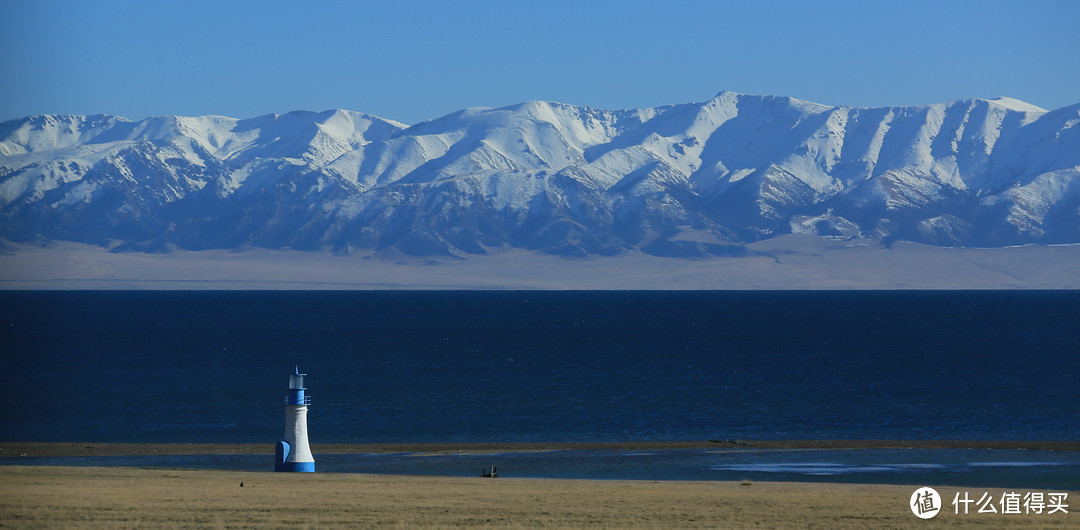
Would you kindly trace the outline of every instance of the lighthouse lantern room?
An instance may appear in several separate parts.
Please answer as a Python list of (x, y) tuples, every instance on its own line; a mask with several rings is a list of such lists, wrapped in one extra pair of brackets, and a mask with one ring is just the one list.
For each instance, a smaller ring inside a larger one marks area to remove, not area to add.
[(290, 375), (288, 392), (285, 399), (286, 416), (284, 440), (278, 442), (275, 453), (275, 471), (288, 472), (315, 472), (315, 463), (309, 448), (307, 429), (307, 410), (310, 403), (310, 397), (306, 395), (304, 384), (304, 374), (299, 373), (298, 366), (294, 374)]

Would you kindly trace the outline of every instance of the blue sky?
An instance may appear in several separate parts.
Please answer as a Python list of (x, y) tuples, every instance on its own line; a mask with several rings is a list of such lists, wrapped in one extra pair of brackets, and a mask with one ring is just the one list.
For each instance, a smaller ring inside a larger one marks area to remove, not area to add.
[(346, 108), (412, 124), (470, 106), (499, 106), (537, 99), (616, 109), (708, 100), (720, 90), (791, 96), (830, 105), (871, 106), (927, 104), (972, 97), (1010, 96), (1050, 109), (1080, 102), (1080, 0), (732, 1), (424, 1), (420, 0), (312, 2), (261, 0), (111, 1), (0, 0), (0, 120), (42, 113), (115, 114), (134, 119), (167, 114), (251, 117), (274, 112)]

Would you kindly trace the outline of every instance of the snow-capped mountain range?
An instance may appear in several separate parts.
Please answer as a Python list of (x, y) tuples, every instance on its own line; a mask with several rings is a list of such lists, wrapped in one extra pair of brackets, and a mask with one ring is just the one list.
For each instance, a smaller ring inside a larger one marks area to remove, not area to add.
[(721, 93), (706, 102), (616, 111), (537, 101), (501, 108), (470, 108), (412, 126), (352, 111), (299, 112), (250, 118), (162, 116), (135, 122), (114, 116), (36, 116), (0, 123), (0, 236), (12, 240), (67, 240), (133, 250), (234, 248), (247, 247), (350, 250), (363, 248), (417, 254), (467, 255), (514, 247), (570, 256), (613, 255), (633, 250), (664, 256), (737, 255), (746, 243), (794, 232), (832, 237), (911, 241), (947, 246), (1000, 246), (1030, 243), (1079, 243), (1080, 229), (1080, 104), (1049, 111), (1010, 98), (974, 99), (924, 106), (877, 108), (829, 107), (791, 98)]

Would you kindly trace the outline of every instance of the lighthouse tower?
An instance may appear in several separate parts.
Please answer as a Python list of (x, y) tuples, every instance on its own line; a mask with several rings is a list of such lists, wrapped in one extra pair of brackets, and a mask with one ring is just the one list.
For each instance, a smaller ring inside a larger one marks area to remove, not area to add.
[(310, 399), (306, 394), (303, 379), (306, 374), (300, 374), (297, 367), (294, 374), (290, 375), (289, 389), (285, 400), (286, 416), (284, 440), (278, 442), (276, 449), (275, 471), (286, 472), (315, 472), (315, 463), (309, 447), (307, 431), (307, 412)]

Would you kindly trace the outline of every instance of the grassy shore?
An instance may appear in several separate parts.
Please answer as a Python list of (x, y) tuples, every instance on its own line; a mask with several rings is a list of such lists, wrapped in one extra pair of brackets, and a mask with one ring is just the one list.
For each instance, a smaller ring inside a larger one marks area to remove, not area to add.
[[(292, 527), (551, 527), (662, 528), (691, 527), (730, 528), (978, 526), (989, 527), (1080, 527), (1080, 492), (1069, 492), (1070, 513), (1006, 515), (999, 513), (954, 514), (951, 501), (958, 492), (1001, 499), (1002, 489), (935, 486), (945, 502), (941, 513), (931, 521), (918, 520), (908, 506), (916, 485), (866, 485), (817, 483), (632, 481), (433, 477), (325, 473), (303, 474), (239, 471), (29, 466), (0, 466), (0, 525), (21, 528), (50, 527)], [(471, 453), (573, 449), (664, 449), (693, 448), (730, 449), (961, 448), (1080, 450), (1080, 443), (1064, 442), (877, 441), (710, 441), (694, 442), (483, 444), (315, 444), (315, 454), (378, 453), (394, 452)], [(0, 443), (0, 457), (82, 456), (212, 454), (272, 454), (272, 444), (184, 444)]]
[[(298, 474), (230, 471), (32, 466), (4, 466), (0, 468), (0, 526), (27, 528), (206, 527), (210, 528), (455, 527), (683, 528), (688, 527), (730, 528), (883, 527), (1077, 527), (1080, 523), (1080, 508), (1051, 515), (954, 514), (949, 504), (957, 488), (937, 487), (947, 506), (933, 521), (918, 520), (907, 506), (915, 486), (788, 483), (619, 481), (426, 477), (349, 474)], [(974, 497), (986, 491), (1000, 499), (1000, 489), (972, 491)]]

